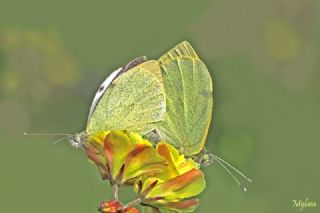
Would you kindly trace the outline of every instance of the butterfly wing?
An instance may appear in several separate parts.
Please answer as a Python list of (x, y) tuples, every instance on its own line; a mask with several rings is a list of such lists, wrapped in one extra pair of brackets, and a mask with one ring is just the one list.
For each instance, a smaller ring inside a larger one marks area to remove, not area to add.
[(138, 57), (132, 60), (127, 64), (123, 67), (121, 67), (117, 69), (109, 75), (101, 85), (96, 93), (89, 111), (88, 120), (89, 121), (92, 115), (92, 114), (101, 98), (109, 86), (120, 74), (125, 72), (138, 65), (143, 63), (147, 61), (147, 58), (144, 56), (140, 56), (142, 57)]
[(166, 111), (165, 120), (157, 127), (161, 138), (167, 142), (179, 148), (186, 155), (198, 154), (203, 149), (212, 115), (213, 101), (212, 94), (213, 90), (211, 77), (205, 64), (201, 61), (196, 53), (188, 42), (182, 42), (159, 59), (163, 79), (166, 98)]
[(97, 92), (96, 93), (91, 105), (88, 117), (88, 123), (98, 103), (105, 92), (111, 83), (116, 77), (122, 69), (123, 68), (118, 68), (118, 69), (111, 73), (100, 86)]
[(140, 133), (144, 135), (145, 134), (152, 131), (155, 127), (156, 123), (162, 121), (164, 118), (166, 103), (165, 105), (164, 90), (162, 80), (161, 72), (158, 61), (153, 60), (149, 60), (128, 70), (122, 70), (114, 77), (105, 90), (95, 107), (89, 118), (86, 131), (89, 135), (97, 133), (103, 130), (123, 129)]

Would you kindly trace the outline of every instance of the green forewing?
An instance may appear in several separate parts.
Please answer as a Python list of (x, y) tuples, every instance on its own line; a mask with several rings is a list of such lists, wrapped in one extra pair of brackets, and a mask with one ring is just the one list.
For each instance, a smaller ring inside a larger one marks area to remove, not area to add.
[(186, 42), (183, 42), (164, 55), (159, 59), (166, 98), (166, 109), (165, 120), (158, 125), (158, 128), (161, 139), (179, 148), (186, 155), (198, 154), (203, 148), (211, 118), (213, 103), (212, 92), (213, 90), (211, 77), (204, 63), (200, 60), (190, 44)]
[(137, 132), (143, 135), (146, 134), (156, 128), (155, 124), (164, 119), (165, 110), (166, 106), (165, 101), (161, 74), (158, 61), (150, 60), (131, 69), (117, 77), (109, 86), (101, 98), (87, 125), (87, 132), (89, 135), (104, 130), (122, 129)]

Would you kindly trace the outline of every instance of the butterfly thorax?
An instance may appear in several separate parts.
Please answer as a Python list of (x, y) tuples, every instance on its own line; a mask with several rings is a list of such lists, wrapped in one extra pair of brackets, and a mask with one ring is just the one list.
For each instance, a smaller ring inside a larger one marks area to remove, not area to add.
[(83, 132), (77, 133), (76, 134), (71, 136), (68, 141), (69, 141), (70, 145), (75, 148), (77, 149), (81, 148), (86, 144), (87, 140), (87, 134), (84, 130)]

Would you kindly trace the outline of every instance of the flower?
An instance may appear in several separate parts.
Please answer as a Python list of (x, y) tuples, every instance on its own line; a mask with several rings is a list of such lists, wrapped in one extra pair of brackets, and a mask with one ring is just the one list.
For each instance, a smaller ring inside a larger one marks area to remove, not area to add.
[(103, 202), (99, 204), (98, 210), (103, 213), (117, 213), (121, 212), (126, 213), (139, 213), (137, 209), (135, 207), (123, 208), (123, 207), (119, 201), (113, 200), (111, 201)]
[(144, 139), (138, 134), (126, 131), (113, 130), (111, 131), (102, 131), (101, 133), (88, 137), (88, 142), (85, 147), (88, 156), (99, 168), (102, 179), (109, 179), (112, 185), (133, 184), (141, 175), (153, 175), (166, 169), (167, 162), (164, 158), (158, 155), (150, 142)]
[[(164, 142), (159, 142), (154, 149), (151, 143), (135, 133), (124, 131), (112, 130), (114, 131), (104, 131), (98, 134), (88, 137), (88, 141), (85, 147), (88, 157), (96, 164), (99, 169), (103, 179), (108, 179), (114, 188), (115, 196), (115, 201), (104, 202), (100, 204), (99, 210), (104, 213), (122, 212), (129, 213), (134, 213), (139, 212), (133, 207), (139, 204), (143, 205), (146, 210), (150, 212), (180, 212), (193, 211), (199, 203), (199, 200), (194, 197), (200, 194), (204, 189), (206, 185), (204, 175), (199, 169), (198, 164), (191, 159), (187, 159), (174, 147)], [(138, 197), (124, 206), (117, 200), (118, 186), (125, 185), (133, 185)]]
[(162, 209), (170, 210), (175, 212), (186, 211), (191, 211), (195, 209), (199, 203), (198, 199), (192, 197), (196, 196), (204, 190), (206, 184), (203, 172), (199, 170), (198, 165), (191, 159), (186, 159), (184, 155), (180, 155), (179, 151), (172, 146), (163, 142), (157, 144), (156, 150), (158, 155), (163, 157), (167, 160), (168, 164), (165, 170), (152, 176), (148, 175), (145, 175), (138, 180), (135, 185), (135, 189), (141, 199), (141, 204), (161, 210)]

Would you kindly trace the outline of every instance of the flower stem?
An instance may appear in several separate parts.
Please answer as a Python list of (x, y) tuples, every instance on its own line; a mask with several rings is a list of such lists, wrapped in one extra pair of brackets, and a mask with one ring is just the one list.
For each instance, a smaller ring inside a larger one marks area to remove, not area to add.
[(128, 209), (126, 208), (134, 207), (142, 202), (142, 199), (139, 197), (134, 200), (128, 203), (123, 206), (123, 209)]
[(119, 188), (117, 184), (114, 184), (113, 187), (114, 199), (118, 201), (119, 196), (118, 198), (119, 191)]

